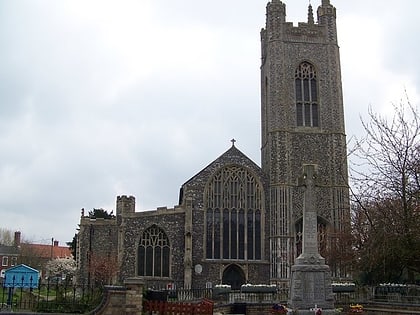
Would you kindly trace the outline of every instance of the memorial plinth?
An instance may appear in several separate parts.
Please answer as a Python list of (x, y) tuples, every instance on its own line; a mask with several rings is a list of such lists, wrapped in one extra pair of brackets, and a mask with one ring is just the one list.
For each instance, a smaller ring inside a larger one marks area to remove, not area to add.
[(296, 258), (295, 263), (292, 267), (292, 271), (288, 304), (298, 315), (307, 314), (315, 314), (317, 309), (321, 309), (321, 314), (332, 314), (335, 312), (334, 307), (334, 299), (332, 291), (330, 267), (325, 264), (325, 259), (318, 253), (317, 221), (316, 200), (314, 190), (316, 183), (316, 165), (303, 165), (303, 175), (300, 183), (304, 188), (303, 221), (303, 235), (302, 254)]

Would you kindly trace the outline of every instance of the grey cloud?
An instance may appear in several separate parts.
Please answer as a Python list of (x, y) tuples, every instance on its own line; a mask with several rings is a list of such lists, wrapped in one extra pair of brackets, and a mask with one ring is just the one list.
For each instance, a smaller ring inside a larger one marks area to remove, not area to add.
[[(2, 227), (17, 229), (38, 239), (56, 238), (63, 242), (72, 240), (82, 206), (88, 211), (95, 207), (114, 209), (116, 195), (121, 194), (136, 195), (138, 211), (163, 206), (172, 207), (178, 200), (178, 189), (184, 182), (230, 147), (233, 136), (239, 141), (235, 145), (259, 164), (260, 132), (260, 83), (259, 78), (260, 54), (259, 31), (264, 25), (265, 3), (247, 3), (237, 0), (198, 3), (190, 0), (175, 1), (151, 1), (153, 23), (146, 29), (134, 30), (135, 19), (119, 23), (97, 10), (93, 16), (86, 12), (77, 12), (77, 4), (82, 11), (89, 3), (73, 1), (0, 1), (0, 144), (2, 148), (0, 158), (0, 208)], [(359, 115), (370, 103), (379, 101), (383, 87), (360, 76), (345, 64), (353, 64), (351, 48), (343, 44), (343, 70), (347, 131), (349, 137), (359, 129)], [(413, 58), (417, 44), (395, 33), (388, 45), (388, 67), (394, 71), (418, 69), (418, 61)], [(348, 15), (378, 18), (386, 29), (387, 7), (381, 2), (335, 0), (339, 22)], [(295, 22), (306, 20), (307, 4), (287, 3), (288, 20)], [(414, 29), (403, 21), (393, 23), (408, 34)], [(171, 40), (179, 46), (160, 45)], [(418, 79), (418, 71), (411, 71), (413, 78)], [(183, 38), (192, 34), (201, 38)], [(340, 43), (349, 40), (340, 36)], [(404, 0), (405, 5), (416, 3)], [(131, 5), (129, 1), (119, 5)], [(184, 30), (199, 30), (190, 33)], [(357, 37), (365, 34), (350, 34)]]

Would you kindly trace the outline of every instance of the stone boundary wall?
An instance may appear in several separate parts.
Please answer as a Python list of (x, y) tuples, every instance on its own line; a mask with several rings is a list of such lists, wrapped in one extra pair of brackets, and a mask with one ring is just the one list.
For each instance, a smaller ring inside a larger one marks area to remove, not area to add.
[(95, 310), (91, 311), (88, 315), (118, 315), (122, 314), (131, 315), (142, 315), (143, 297), (143, 292), (144, 284), (141, 280), (134, 278), (124, 280), (124, 286), (106, 286), (102, 302), (98, 306)]

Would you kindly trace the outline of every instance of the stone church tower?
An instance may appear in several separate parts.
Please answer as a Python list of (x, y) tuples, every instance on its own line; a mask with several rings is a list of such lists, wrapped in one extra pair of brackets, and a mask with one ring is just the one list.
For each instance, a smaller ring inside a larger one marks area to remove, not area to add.
[[(303, 194), (298, 179), (302, 173), (303, 165), (314, 164), (318, 167), (318, 187), (316, 193), (316, 203), (318, 227), (318, 239), (321, 253), (331, 246), (331, 242), (344, 228), (349, 219), (349, 208), (346, 145), (339, 49), (337, 39), (336, 10), (329, 0), (323, 0), (317, 11), (318, 22), (315, 23), (312, 8), (309, 4), (307, 22), (296, 25), (286, 21), (286, 5), (279, 0), (272, 0), (267, 6), (267, 15), (266, 26), (261, 32), (262, 57), (261, 74), (262, 169), (269, 181), (269, 209), (267, 224), (270, 228), (269, 245), (270, 249), (271, 281), (279, 283), (287, 282), (290, 277), (290, 268), (301, 251)], [(333, 276), (341, 276), (345, 271), (339, 265), (332, 266)]]

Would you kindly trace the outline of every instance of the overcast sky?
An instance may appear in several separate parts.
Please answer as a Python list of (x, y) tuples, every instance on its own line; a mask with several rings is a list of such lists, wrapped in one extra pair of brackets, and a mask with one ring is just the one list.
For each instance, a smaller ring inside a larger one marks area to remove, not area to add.
[[(62, 244), (72, 239), (79, 221), (81, 208), (115, 210), (116, 196), (126, 194), (136, 196), (137, 211), (154, 209), (161, 206), (172, 207), (177, 204), (180, 186), (230, 147), (232, 137), (237, 140), (236, 146), (260, 165), (260, 30), (265, 24), (266, 1), (248, 0), (178, 1), (160, 0), (109, 1), (73, 0), (0, 0), (0, 227), (22, 232), (23, 238), (35, 242), (49, 243), (53, 237)], [(337, 9), (338, 34), (340, 46), (347, 136), (361, 135), (360, 116), (366, 117), (368, 106), (381, 113), (389, 113), (392, 103), (399, 103), (406, 91), (414, 104), (420, 99), (419, 22), (420, 0), (331, 0)], [(287, 20), (296, 23), (307, 19), (308, 0), (290, 0), (286, 2)], [(322, 0), (311, 0), (315, 10)]]

